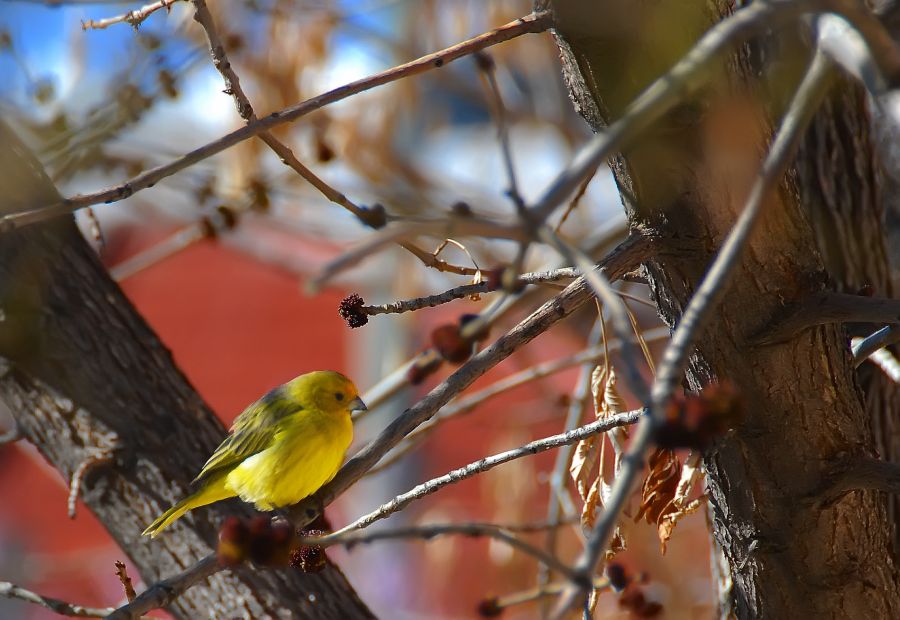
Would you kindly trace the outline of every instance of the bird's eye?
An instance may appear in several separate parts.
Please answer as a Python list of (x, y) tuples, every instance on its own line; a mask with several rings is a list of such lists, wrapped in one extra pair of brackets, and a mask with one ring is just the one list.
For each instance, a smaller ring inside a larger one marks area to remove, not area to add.
[(335, 393), (335, 395), (334, 395), (337, 401), (343, 401), (345, 397), (343, 393)]

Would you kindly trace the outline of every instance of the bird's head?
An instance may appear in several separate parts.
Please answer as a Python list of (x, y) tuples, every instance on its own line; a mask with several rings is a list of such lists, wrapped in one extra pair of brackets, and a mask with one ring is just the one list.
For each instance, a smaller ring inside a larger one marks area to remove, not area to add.
[(289, 382), (287, 386), (292, 397), (306, 406), (310, 406), (329, 413), (348, 413), (355, 410), (366, 410), (366, 406), (359, 396), (358, 390), (352, 381), (340, 373), (332, 371), (317, 371), (302, 375)]

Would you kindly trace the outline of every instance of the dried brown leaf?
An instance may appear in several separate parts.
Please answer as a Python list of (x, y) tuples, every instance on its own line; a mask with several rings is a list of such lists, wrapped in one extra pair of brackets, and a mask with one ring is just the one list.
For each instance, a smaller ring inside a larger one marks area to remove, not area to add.
[(598, 478), (598, 470), (597, 466), (600, 454), (600, 441), (595, 437), (590, 437), (579, 442), (575, 449), (570, 467), (570, 474), (581, 498), (587, 503), (590, 491), (594, 485), (594, 480)]
[(649, 472), (642, 486), (640, 507), (634, 521), (638, 521), (645, 516), (647, 523), (657, 523), (674, 498), (681, 475), (681, 464), (672, 450), (656, 449), (649, 459)]
[(698, 510), (701, 506), (705, 496), (694, 499), (677, 510), (663, 514), (657, 526), (661, 549), (662, 554), (666, 554), (667, 544), (675, 527), (680, 519)]
[(648, 523), (656, 523), (661, 546), (661, 552), (665, 554), (668, 541), (675, 527), (680, 519), (696, 511), (702, 504), (703, 496), (690, 501), (688, 498), (701, 474), (699, 452), (693, 452), (682, 466), (671, 450), (657, 449), (650, 459), (650, 471), (643, 485), (641, 497), (641, 506), (635, 520), (645, 517)]

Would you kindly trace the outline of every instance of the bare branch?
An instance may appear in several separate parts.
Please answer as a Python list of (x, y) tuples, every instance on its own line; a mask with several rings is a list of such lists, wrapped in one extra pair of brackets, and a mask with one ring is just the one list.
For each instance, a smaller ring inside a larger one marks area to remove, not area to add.
[(17, 599), (42, 606), (60, 615), (72, 617), (102, 618), (113, 610), (110, 608), (97, 608), (78, 605), (70, 603), (57, 599), (43, 596), (5, 581), (0, 581), (0, 596)]
[(188, 225), (148, 248), (128, 258), (112, 267), (109, 272), (115, 281), (120, 282), (150, 267), (208, 237), (209, 228), (203, 222), (213, 222), (211, 218), (203, 218), (202, 220)]
[(858, 456), (841, 462), (828, 472), (825, 485), (811, 494), (810, 498), (817, 502), (825, 504), (831, 504), (835, 502), (848, 492), (867, 489), (896, 494), (900, 493), (900, 464), (885, 462), (876, 458), (865, 456)]
[[(570, 444), (557, 453), (549, 480), (550, 484), (547, 514), (548, 521), (552, 523), (559, 522), (562, 508), (567, 514), (575, 513), (575, 508), (568, 491), (566, 483), (568, 471), (574, 452), (574, 444)], [(564, 430), (567, 432), (577, 427), (582, 420), (586, 401), (591, 391), (591, 377), (595, 364), (593, 359), (582, 362), (564, 423)], [(611, 348), (606, 340), (604, 320), (601, 314), (596, 321), (588, 342), (595, 349), (602, 339), (604, 346), (596, 352), (606, 358)], [(558, 532), (554, 529), (547, 532), (545, 540), (545, 547), (549, 553), (555, 554), (558, 540)], [(551, 571), (546, 567), (540, 566), (537, 575), (537, 585), (540, 590), (547, 586), (552, 576)], [(542, 617), (547, 613), (542, 607)]]
[(139, 9), (133, 10), (121, 15), (97, 20), (82, 21), (82, 29), (86, 31), (90, 29), (95, 30), (105, 29), (113, 25), (120, 23), (127, 23), (137, 30), (140, 24), (158, 10), (165, 8), (167, 12), (171, 12), (171, 6), (180, 0), (158, 0), (158, 1), (144, 6)]
[(537, 440), (514, 449), (484, 458), (419, 485), (384, 504), (373, 512), (363, 516), (332, 534), (336, 537), (350, 531), (362, 529), (403, 509), (412, 502), (427, 496), (450, 484), (456, 483), (494, 468), (507, 462), (573, 443), (616, 427), (635, 423), (641, 416), (643, 410), (635, 410), (592, 423), (564, 433)]
[[(485, 600), (482, 605), (493, 611), (500, 610), (517, 605), (535, 601), (546, 597), (555, 596), (561, 593), (568, 584), (562, 582), (551, 583), (519, 592)], [(595, 578), (593, 584), (593, 590), (603, 590), (610, 586), (609, 580), (605, 578)]]
[(849, 322), (900, 323), (900, 300), (871, 297), (833, 292), (825, 292), (815, 295), (787, 311), (785, 316), (766, 328), (753, 341), (758, 344), (771, 344), (787, 340), (804, 330), (814, 326), (832, 323)]
[[(508, 376), (493, 383), (489, 386), (450, 403), (428, 422), (423, 424), (407, 436), (407, 440), (415, 440), (423, 435), (431, 432), (448, 420), (468, 413), (484, 402), (521, 385), (526, 384), (580, 364), (592, 366), (606, 355), (604, 348), (592, 347), (574, 355), (537, 365)], [(650, 341), (668, 338), (669, 334), (668, 326), (652, 329), (645, 338)], [(607, 351), (618, 351), (621, 347), (620, 341), (614, 340), (609, 343)], [(567, 426), (567, 431), (577, 426), (577, 418), (574, 423)]]
[(648, 403), (650, 396), (649, 387), (643, 377), (638, 362), (636, 337), (632, 328), (627, 307), (612, 287), (608, 278), (599, 270), (595, 269), (592, 261), (584, 252), (566, 243), (547, 226), (542, 226), (539, 231), (539, 235), (547, 243), (555, 247), (566, 260), (575, 263), (590, 285), (598, 299), (602, 302), (604, 309), (609, 312), (613, 329), (620, 342), (622, 356), (627, 371), (624, 376), (631, 391), (641, 402)]
[[(651, 444), (655, 424), (664, 419), (664, 409), (681, 379), (688, 356), (710, 315), (726, 291), (728, 283), (743, 254), (745, 246), (766, 203), (767, 196), (782, 178), (793, 157), (804, 130), (815, 113), (829, 81), (831, 70), (831, 63), (822, 53), (817, 52), (784, 117), (741, 214), (684, 312), (663, 357), (653, 388), (650, 414), (640, 425), (627, 453), (604, 510), (589, 536), (585, 549), (576, 563), (576, 568), (584, 575), (592, 575), (598, 560), (606, 547), (622, 508), (632, 492), (643, 466), (645, 452)], [(587, 589), (569, 588), (556, 608), (554, 617), (560, 619), (587, 594)], [(736, 16), (754, 7), (771, 5), (755, 3), (737, 12)], [(771, 3), (778, 6), (789, 6), (789, 3)]]
[[(488, 281), (484, 281), (479, 283), (459, 286), (438, 294), (426, 296), (379, 305), (363, 306), (359, 310), (367, 315), (403, 313), (441, 305), (457, 299), (462, 299), (477, 294), (481, 294), (495, 291), (494, 284)], [(518, 277), (518, 282), (522, 284), (536, 284), (575, 279), (579, 274), (575, 269), (566, 267), (554, 270), (522, 274)]]
[(79, 195), (49, 204), (17, 212), (5, 214), (0, 218), (0, 231), (11, 229), (74, 211), (95, 204), (116, 202), (131, 196), (136, 192), (153, 186), (161, 180), (239, 143), (285, 123), (292, 122), (311, 112), (351, 96), (394, 81), (440, 67), (459, 58), (528, 33), (542, 32), (552, 25), (549, 13), (533, 13), (489, 32), (407, 63), (350, 83), (266, 116), (186, 154), (180, 158), (146, 171), (118, 185), (88, 194)]
[(358, 264), (364, 259), (376, 253), (392, 243), (406, 242), (410, 239), (420, 235), (428, 235), (440, 238), (474, 236), (505, 239), (522, 242), (527, 238), (521, 227), (515, 224), (497, 222), (476, 216), (449, 214), (446, 218), (436, 220), (399, 222), (374, 233), (361, 243), (323, 266), (319, 273), (307, 283), (308, 290), (315, 291), (340, 273)]
[(496, 78), (496, 68), (492, 57), (485, 52), (480, 52), (475, 55), (475, 59), (487, 85), (492, 111), (497, 128), (497, 134), (508, 183), (507, 193), (514, 204), (518, 213), (523, 214), (525, 210), (524, 200), (519, 192), (511, 150), (507, 122), (507, 111)]
[(343, 545), (349, 548), (356, 544), (373, 542), (379, 540), (402, 539), (420, 539), (428, 541), (443, 535), (454, 534), (470, 536), (484, 536), (498, 540), (531, 556), (566, 577), (575, 580), (578, 576), (571, 569), (556, 558), (539, 548), (515, 536), (508, 531), (496, 525), (488, 523), (464, 523), (462, 524), (434, 524), (373, 531), (345, 531), (337, 532), (320, 537), (303, 537), (300, 542), (305, 545), (331, 546), (336, 545)]

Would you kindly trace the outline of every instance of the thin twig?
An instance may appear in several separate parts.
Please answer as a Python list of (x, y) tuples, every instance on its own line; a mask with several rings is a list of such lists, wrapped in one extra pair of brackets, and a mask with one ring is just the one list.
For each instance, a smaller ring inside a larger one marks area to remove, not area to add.
[(340, 273), (352, 267), (391, 244), (405, 242), (420, 235), (427, 235), (439, 238), (474, 236), (521, 241), (527, 238), (518, 224), (496, 222), (481, 217), (450, 214), (446, 218), (421, 221), (397, 222), (370, 235), (361, 243), (324, 265), (316, 276), (308, 281), (307, 288), (314, 292)]
[[(574, 451), (574, 444), (569, 444), (557, 453), (550, 479), (547, 516), (548, 522), (553, 523), (560, 521), (560, 514), (564, 501), (568, 500), (567, 513), (574, 510), (566, 485), (568, 470)], [(595, 364), (594, 360), (583, 362), (579, 371), (571, 401), (569, 405), (564, 425), (565, 433), (575, 428), (580, 424), (583, 416), (585, 403), (591, 391), (591, 377)], [(604, 333), (603, 317), (598, 317), (588, 341), (591, 348), (596, 349)], [(538, 589), (546, 586), (552, 577), (552, 573), (548, 567), (541, 566), (538, 571), (537, 580)], [(558, 537), (558, 531), (554, 529), (547, 532), (545, 547), (549, 553), (555, 554)], [(608, 355), (609, 343), (598, 352), (602, 355)]]
[(542, 532), (573, 524), (578, 522), (578, 516), (575, 516), (562, 518), (555, 522), (544, 521), (531, 523), (505, 524), (495, 523), (496, 526), (511, 532), (522, 533), (529, 533)]
[[(606, 351), (602, 348), (593, 347), (574, 355), (544, 363), (525, 369), (495, 382), (489, 386), (450, 403), (428, 422), (421, 425), (406, 438), (410, 440), (416, 440), (422, 435), (433, 432), (436, 428), (451, 419), (467, 414), (486, 401), (521, 385), (527, 384), (580, 364), (593, 367), (596, 362), (604, 357)], [(669, 327), (661, 327), (653, 330), (648, 336), (649, 340), (666, 339), (669, 335)], [(621, 345), (619, 340), (613, 340), (608, 347), (608, 351), (618, 351)], [(576, 418), (575, 422), (566, 426), (567, 430), (574, 429), (578, 422)]]
[(105, 29), (113, 25), (120, 23), (127, 23), (137, 30), (140, 24), (157, 11), (164, 8), (169, 12), (171, 11), (171, 6), (180, 0), (158, 0), (158, 1), (144, 6), (139, 9), (133, 10), (121, 15), (103, 19), (82, 21), (81, 23), (83, 31)]
[[(744, 208), (713, 263), (689, 302), (667, 347), (654, 384), (650, 407), (651, 415), (642, 421), (626, 455), (619, 475), (614, 482), (606, 507), (591, 532), (584, 550), (574, 566), (583, 575), (592, 575), (598, 561), (607, 545), (626, 500), (631, 494), (643, 466), (644, 456), (651, 442), (655, 424), (664, 419), (664, 409), (681, 379), (688, 356), (707, 321), (724, 294), (734, 269), (738, 266), (749, 238), (755, 228), (770, 192), (780, 181), (793, 157), (804, 130), (813, 116), (830, 80), (831, 63), (823, 54), (817, 52), (784, 117)], [(554, 617), (559, 620), (588, 593), (584, 588), (569, 588), (556, 607)]]
[(67, 513), (69, 518), (74, 519), (76, 515), (76, 508), (82, 482), (84, 478), (91, 469), (101, 465), (107, 464), (113, 460), (115, 451), (111, 448), (98, 448), (92, 450), (84, 457), (71, 476), (67, 501)]
[(635, 423), (640, 417), (643, 411), (635, 410), (592, 423), (564, 433), (534, 441), (514, 449), (481, 459), (421, 484), (389, 501), (370, 513), (359, 518), (334, 533), (335, 536), (358, 529), (362, 529), (401, 510), (411, 503), (429, 495), (448, 485), (453, 484), (482, 473), (507, 462), (573, 443), (616, 427)]
[(125, 563), (120, 561), (116, 561), (115, 564), (116, 569), (115, 573), (123, 587), (127, 602), (131, 602), (135, 599), (136, 595), (131, 578), (128, 574)]
[(515, 536), (510, 532), (496, 525), (488, 523), (463, 523), (459, 524), (433, 524), (372, 531), (340, 531), (320, 537), (303, 537), (299, 542), (306, 545), (328, 546), (339, 545), (350, 547), (357, 544), (373, 542), (379, 540), (402, 539), (422, 539), (428, 541), (440, 536), (453, 534), (458, 535), (489, 537), (498, 540), (531, 556), (568, 578), (575, 579), (576, 575), (569, 567), (543, 550)]
[(222, 568), (217, 563), (216, 554), (210, 554), (179, 574), (167, 579), (162, 580), (153, 584), (129, 603), (110, 612), (105, 616), (105, 620), (133, 620), (145, 612), (167, 606), (191, 586), (207, 578)]
[[(466, 298), (476, 294), (482, 294), (494, 291), (492, 282), (484, 281), (479, 283), (459, 286), (438, 294), (426, 296), (379, 305), (361, 306), (360, 311), (368, 315), (403, 313), (441, 305), (454, 300)], [(539, 272), (521, 274), (518, 279), (519, 283), (526, 285), (576, 279), (579, 274), (575, 269), (566, 267), (561, 269)]]
[(203, 225), (205, 219), (199, 222), (191, 223), (150, 247), (130, 257), (110, 268), (110, 276), (118, 282), (123, 281), (208, 237), (208, 228)]
[(0, 581), (0, 596), (24, 601), (42, 606), (60, 615), (72, 617), (102, 618), (111, 612), (113, 608), (97, 608), (78, 605), (50, 597), (46, 597), (8, 582)]
[(572, 212), (577, 208), (587, 189), (596, 174), (597, 170), (593, 170), (595, 171), (586, 176), (577, 190), (560, 219), (554, 228), (554, 232), (558, 233)]
[(497, 135), (508, 183), (507, 193), (519, 214), (524, 214), (525, 208), (524, 201), (519, 190), (511, 151), (507, 121), (507, 111), (496, 78), (496, 67), (492, 57), (485, 52), (480, 52), (475, 55), (475, 59), (487, 85), (492, 112), (497, 129)]
[(550, 13), (542, 12), (530, 14), (491, 31), (415, 60), (350, 83), (266, 116), (188, 153), (173, 161), (148, 170), (118, 185), (88, 194), (78, 195), (49, 204), (18, 212), (6, 214), (0, 217), (0, 231), (15, 228), (64, 214), (95, 204), (117, 202), (153, 185), (165, 178), (237, 144), (283, 124), (295, 121), (303, 116), (323, 107), (376, 87), (439, 67), (459, 58), (526, 34), (544, 31), (552, 25)]
[(474, 276), (479, 270), (469, 267), (455, 265), (438, 258), (433, 254), (422, 249), (408, 241), (399, 241), (398, 245), (416, 257), (426, 266), (434, 269), (440, 272), (453, 273), (459, 275)]

